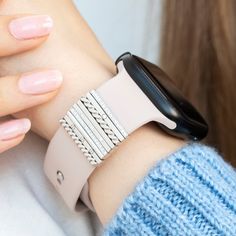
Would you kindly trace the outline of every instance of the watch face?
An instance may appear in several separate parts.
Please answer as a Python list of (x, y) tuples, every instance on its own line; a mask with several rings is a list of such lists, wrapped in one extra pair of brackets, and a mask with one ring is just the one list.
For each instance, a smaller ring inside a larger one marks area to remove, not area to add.
[(203, 119), (196, 110), (184, 97), (178, 89), (174, 84), (174, 83), (167, 74), (162, 71), (159, 67), (141, 58), (137, 57), (135, 57), (142, 65), (142, 66), (148, 71), (146, 72), (151, 74), (151, 76), (149, 77), (156, 86), (165, 90), (165, 95), (175, 103), (182, 112), (182, 113), (190, 118), (194, 119), (199, 119), (203, 121)]
[(124, 54), (118, 59), (118, 63), (121, 59), (122, 60), (127, 71), (131, 77), (136, 83), (143, 91), (156, 107), (167, 117), (175, 122), (177, 126), (175, 130), (170, 130), (166, 127), (160, 124), (161, 127), (170, 133), (179, 136), (186, 138), (195, 140), (199, 140), (205, 137), (208, 131), (208, 127), (207, 124), (200, 114), (184, 97), (171, 80), (168, 75), (157, 66), (139, 57), (129, 54)]

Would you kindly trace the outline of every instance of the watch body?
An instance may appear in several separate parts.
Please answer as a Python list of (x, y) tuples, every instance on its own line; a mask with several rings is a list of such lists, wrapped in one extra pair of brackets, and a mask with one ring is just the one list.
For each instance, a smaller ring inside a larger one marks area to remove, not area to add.
[(122, 61), (125, 68), (127, 72), (140, 88), (152, 102), (157, 108), (161, 112), (168, 118), (176, 123), (176, 128), (170, 129), (164, 125), (160, 123), (159, 124), (160, 127), (169, 133), (175, 136), (196, 141), (204, 138), (207, 134), (208, 130), (208, 126), (206, 122), (197, 110), (187, 101), (168, 76), (168, 75), (157, 66), (141, 58), (136, 56), (129, 53), (125, 53), (117, 59), (116, 64), (120, 63)]

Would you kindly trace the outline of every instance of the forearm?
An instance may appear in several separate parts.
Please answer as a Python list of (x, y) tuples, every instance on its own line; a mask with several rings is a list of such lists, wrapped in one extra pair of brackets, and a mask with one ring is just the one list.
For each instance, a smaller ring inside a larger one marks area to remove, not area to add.
[[(81, 17), (73, 7), (70, 1), (59, 1), (29, 0), (25, 0), (23, 3), (15, 0), (9, 0), (0, 13), (21, 13), (28, 12), (50, 14), (54, 20), (55, 24), (54, 31), (46, 44), (31, 53), (22, 54), (16, 57), (5, 60), (0, 62), (2, 66), (1, 73), (14, 73), (32, 69), (36, 67), (43, 67), (60, 69), (64, 76), (64, 83), (61, 90), (56, 98), (46, 105), (40, 106), (32, 110), (27, 111), (23, 114), (17, 114), (17, 116), (27, 115), (32, 121), (34, 131), (46, 138), (50, 140), (57, 129), (59, 125), (58, 121), (78, 98), (90, 90), (97, 87), (106, 80), (111, 78), (115, 72), (114, 64), (98, 42), (95, 37)], [(182, 146), (183, 142), (169, 136), (163, 134), (157, 127), (150, 124), (141, 128), (136, 132), (111, 155), (104, 163), (101, 167), (97, 168), (89, 180), (90, 196), (99, 217), (103, 223), (106, 223), (112, 216), (123, 200), (133, 189), (136, 184), (158, 160)]]

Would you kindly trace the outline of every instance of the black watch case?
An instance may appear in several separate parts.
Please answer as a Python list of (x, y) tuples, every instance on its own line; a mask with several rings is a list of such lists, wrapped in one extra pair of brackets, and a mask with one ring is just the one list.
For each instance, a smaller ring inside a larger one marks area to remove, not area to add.
[(128, 53), (123, 54), (116, 60), (116, 65), (121, 61), (123, 61), (124, 66), (129, 75), (157, 108), (160, 112), (168, 118), (176, 123), (176, 128), (172, 130), (160, 123), (157, 124), (167, 132), (172, 135), (186, 139), (194, 140), (195, 141), (203, 139), (207, 135), (208, 131), (208, 126), (205, 120), (200, 114), (184, 97), (171, 80), (168, 75), (157, 66), (143, 59), (128, 52)]

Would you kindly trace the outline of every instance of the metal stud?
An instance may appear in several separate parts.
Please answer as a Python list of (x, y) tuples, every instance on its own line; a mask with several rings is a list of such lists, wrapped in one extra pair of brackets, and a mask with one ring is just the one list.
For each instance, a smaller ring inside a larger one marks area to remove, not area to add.
[(64, 176), (62, 172), (61, 171), (57, 171), (57, 182), (61, 185), (64, 180)]

